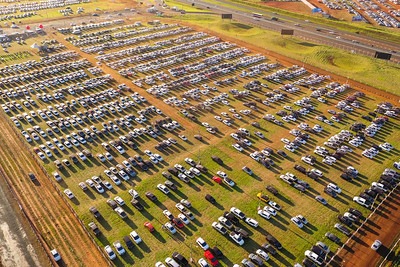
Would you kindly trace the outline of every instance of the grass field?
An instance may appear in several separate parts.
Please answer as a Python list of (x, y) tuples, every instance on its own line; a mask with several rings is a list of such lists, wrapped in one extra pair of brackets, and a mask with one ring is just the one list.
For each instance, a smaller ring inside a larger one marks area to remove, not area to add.
[[(344, 236), (333, 229), (333, 225), (339, 212), (343, 213), (349, 207), (355, 207), (367, 214), (367, 210), (353, 203), (351, 198), (364, 189), (373, 181), (377, 180), (378, 173), (391, 164), (400, 154), (399, 150), (400, 142), (397, 137), (399, 126), (397, 121), (388, 123), (376, 136), (332, 167), (320, 163), (315, 166), (325, 172), (325, 177), (318, 183), (293, 170), (294, 164), (299, 162), (301, 155), (310, 154), (316, 145), (321, 145), (327, 138), (343, 129), (348, 129), (352, 122), (360, 120), (360, 116), (371, 110), (383, 99), (367, 97), (361, 99), (363, 107), (350, 115), (343, 123), (336, 123), (332, 126), (324, 125), (325, 131), (318, 135), (313, 135), (309, 142), (286, 159), (276, 155), (272, 157), (277, 166), (268, 170), (250, 158), (247, 153), (269, 146), (275, 149), (281, 149), (283, 145), (279, 140), (283, 137), (292, 139), (288, 132), (292, 128), (296, 127), (297, 123), (289, 123), (281, 127), (267, 122), (260, 118), (266, 113), (275, 114), (281, 107), (309, 94), (309, 90), (303, 87), (302, 92), (290, 95), (285, 103), (279, 102), (263, 108), (242, 120), (235, 120), (234, 127), (228, 127), (216, 121), (213, 117), (221, 112), (228, 112), (228, 108), (245, 109), (241, 101), (230, 98), (230, 106), (217, 105), (213, 113), (201, 113), (199, 120), (217, 126), (220, 133), (216, 135), (209, 135), (201, 125), (190, 122), (179, 113), (179, 109), (168, 106), (159, 99), (153, 98), (142, 89), (135, 89), (168, 116), (178, 121), (184, 127), (175, 132), (166, 134), (156, 139), (141, 137), (136, 140), (140, 147), (138, 151), (128, 150), (129, 157), (138, 154), (144, 156), (143, 150), (148, 149), (154, 152), (154, 145), (167, 137), (173, 137), (179, 140), (177, 145), (172, 147), (162, 154), (166, 162), (147, 172), (142, 172), (128, 183), (124, 182), (121, 186), (114, 186), (114, 190), (99, 195), (94, 190), (82, 191), (77, 184), (95, 175), (101, 175), (104, 169), (120, 163), (127, 157), (112, 152), (115, 160), (103, 164), (94, 158), (88, 161), (76, 164), (62, 172), (63, 181), (59, 185), (60, 189), (70, 188), (77, 197), (71, 203), (85, 224), (96, 221), (104, 235), (95, 240), (102, 247), (121, 239), (135, 229), (144, 241), (125, 256), (116, 258), (116, 266), (130, 265), (148, 266), (171, 255), (175, 251), (179, 251), (188, 258), (192, 257), (197, 260), (202, 256), (202, 250), (195, 245), (196, 238), (202, 236), (210, 246), (218, 245), (227, 257), (222, 260), (222, 266), (230, 266), (239, 262), (265, 242), (264, 234), (271, 233), (280, 240), (284, 248), (277, 256), (270, 259), (269, 264), (273, 266), (288, 266), (302, 260), (304, 251), (317, 241), (324, 240), (334, 252), (337, 246), (324, 238), (325, 232), (331, 231), (337, 234), (344, 240)], [(241, 249), (228, 238), (222, 236), (212, 229), (211, 223), (234, 205), (260, 222), (260, 227), (253, 229), (241, 222), (241, 226), (252, 234)], [(161, 173), (176, 163), (189, 167), (182, 161), (186, 156), (200, 162), (210, 170), (209, 174), (196, 177), (187, 185), (177, 179), (173, 179), (179, 190), (166, 195), (157, 190), (156, 185), (165, 181)], [(189, 199), (193, 205), (192, 211), (196, 219), (173, 236), (162, 230), (161, 225), (168, 220), (161, 213), (166, 208), (176, 215), (177, 211), (173, 205), (183, 198)], [(263, 31), (243, 25), (218, 24), (209, 17), (200, 17), (200, 22), (215, 31), (227, 32), (231, 35), (237, 34), (237, 39), (247, 39), (249, 43), (255, 43), (262, 39)], [(263, 205), (255, 196), (260, 191), (266, 193), (265, 186), (269, 184), (274, 184), (279, 190), (281, 195), (271, 198), (284, 207), (283, 211), (269, 221), (263, 219), (256, 214), (257, 208)], [(255, 144), (244, 153), (239, 153), (231, 147), (232, 140), (228, 135), (239, 127), (245, 127), (253, 133), (256, 129), (249, 124), (257, 120), (261, 126), (260, 131), (266, 136), (265, 140), (251, 136), (250, 140)], [(361, 151), (370, 146), (373, 141), (379, 143), (387, 141), (396, 146), (392, 156), (383, 152), (373, 161), (360, 156)], [(311, 184), (311, 189), (303, 194), (279, 180), (279, 173), (293, 172)], [(312, 125), (319, 123), (314, 117), (318, 114), (328, 115), (327, 110), (353, 91), (349, 91), (330, 100), (327, 104), (315, 103), (317, 110), (300, 120)], [(121, 196), (127, 203), (124, 208), (129, 218), (125, 220), (120, 219), (104, 201), (117, 195)], [(127, 134), (128, 130), (123, 130), (119, 133), (110, 135), (82, 146), (78, 149), (89, 148), (95, 154), (104, 152), (100, 142), (116, 139), (121, 134)], [(352, 184), (338, 178), (341, 172), (348, 164), (360, 169), (361, 177)], [(232, 188), (214, 183), (211, 178), (219, 170), (225, 171), (238, 185)], [(330, 198), (323, 193), (324, 185), (331, 181), (336, 183), (345, 191), (336, 199)], [(135, 188), (141, 196), (141, 203), (145, 206), (145, 210), (141, 212), (133, 208), (129, 201), (128, 189)], [(310, 221), (310, 225), (301, 230), (290, 222), (290, 218), (300, 213)], [(220, 92), (226, 92), (233, 87), (239, 89), (251, 79), (242, 78), (232, 86), (219, 87)], [(95, 205), (103, 217), (97, 222), (87, 209)], [(151, 191), (157, 195), (159, 202), (151, 203), (143, 194), (147, 191)], [(328, 199), (329, 205), (323, 206), (315, 201), (314, 197), (320, 194)], [(151, 220), (157, 231), (151, 235), (142, 225)], [(211, 194), (217, 199), (218, 205), (212, 205), (203, 198), (207, 193)], [(211, 160), (211, 155), (217, 155), (223, 159), (225, 166), (220, 166)], [(255, 175), (251, 177), (240, 170), (245, 164), (254, 171)], [(130, 80), (120, 78), (115, 70), (109, 72), (121, 82), (131, 85)], [(50, 174), (55, 170), (55, 165), (47, 160), (44, 165)], [(102, 129), (100, 122), (108, 121), (118, 117), (113, 115), (93, 124)], [(204, 136), (206, 142), (199, 142), (192, 136), (199, 133)], [(177, 134), (184, 134), (190, 138), (188, 143), (177, 138)], [(60, 159), (78, 151), (74, 148), (60, 155)], [(34, 122), (44, 129), (48, 127), (43, 120), (38, 119)], [(271, 90), (279, 88), (280, 84), (268, 83)], [(174, 94), (178, 95), (189, 88), (177, 88)], [(64, 133), (69, 134), (74, 130), (79, 130), (90, 125), (84, 125)], [(109, 86), (96, 87), (96, 91), (107, 90)], [(262, 93), (254, 93), (253, 97), (266, 98)], [(280, 39), (275, 38), (276, 47), (282, 47)], [(292, 51), (297, 47), (294, 41), (283, 46), (293, 46)], [(135, 108), (118, 115), (137, 112)], [(40, 102), (40, 108), (45, 108), (48, 104)], [(321, 60), (328, 56), (323, 54), (318, 56)], [(23, 122), (24, 129), (32, 126)], [(61, 42), (66, 43), (63, 36), (58, 38)], [(91, 54), (87, 59), (96, 62)], [(339, 60), (336, 64), (350, 64)], [(150, 118), (153, 122), (159, 116)], [(72, 100), (72, 96), (68, 95), (67, 100)]]
[(397, 74), (400, 69), (398, 64), (387, 62), (356, 54), (352, 54), (341, 50), (323, 45), (321, 45), (295, 38), (286, 38), (275, 32), (266, 30), (250, 25), (240, 23), (223, 21), (218, 17), (203, 15), (186, 15), (179, 17), (179, 19), (204, 28), (219, 33), (241, 40), (266, 49), (266, 53), (270, 50), (321, 68), (345, 77), (349, 77), (355, 80), (395, 94), (399, 94), (400, 79)]
[(195, 6), (189, 5), (191, 4), (182, 3), (178, 1), (172, 0), (168, 0), (164, 2), (170, 7), (168, 8), (176, 7), (187, 12), (206, 12), (208, 11), (199, 8)]

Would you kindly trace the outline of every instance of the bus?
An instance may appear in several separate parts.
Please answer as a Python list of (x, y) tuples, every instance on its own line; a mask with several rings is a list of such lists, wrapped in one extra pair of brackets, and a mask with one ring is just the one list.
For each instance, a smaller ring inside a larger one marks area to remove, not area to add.
[(252, 13), (253, 18), (258, 18), (258, 19), (263, 17), (263, 15), (258, 13)]

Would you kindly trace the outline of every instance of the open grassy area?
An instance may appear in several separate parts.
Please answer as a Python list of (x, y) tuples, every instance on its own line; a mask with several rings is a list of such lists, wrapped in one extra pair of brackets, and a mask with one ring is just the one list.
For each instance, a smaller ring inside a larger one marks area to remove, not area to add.
[(189, 5), (191, 4), (184, 3), (174, 0), (166, 0), (165, 3), (170, 7), (168, 8), (176, 7), (180, 9), (180, 10), (184, 10), (187, 12), (209, 12), (207, 11), (202, 9), (195, 6)]
[[(288, 131), (299, 123), (287, 123), (282, 127), (265, 121), (261, 117), (266, 113), (274, 114), (285, 105), (289, 105), (296, 100), (309, 95), (310, 89), (301, 86), (301, 92), (289, 95), (285, 102), (276, 102), (269, 107), (263, 106), (241, 120), (235, 119), (232, 128), (214, 120), (214, 116), (231, 108), (245, 109), (242, 101), (229, 97), (230, 105), (215, 104), (213, 112), (199, 112), (199, 121), (209, 123), (218, 127), (219, 133), (214, 135), (207, 133), (204, 127), (190, 121), (179, 113), (179, 108), (169, 106), (141, 89), (134, 88), (150, 102), (95, 121), (72, 128), (61, 134), (66, 135), (93, 125), (100, 129), (102, 123), (130, 113), (136, 114), (137, 110), (152, 104), (162, 110), (165, 115), (177, 120), (183, 127), (171, 133), (167, 132), (153, 140), (144, 135), (135, 139), (139, 146), (139, 150), (127, 149), (127, 154), (121, 155), (113, 151), (114, 160), (102, 163), (95, 158), (74, 165), (61, 172), (63, 179), (58, 185), (60, 189), (70, 188), (77, 197), (70, 202), (86, 226), (91, 221), (95, 221), (103, 233), (96, 241), (100, 247), (110, 244), (128, 234), (133, 230), (137, 231), (144, 241), (133, 250), (115, 261), (117, 266), (150, 266), (177, 251), (196, 260), (203, 256), (203, 251), (195, 245), (196, 238), (202, 236), (210, 246), (218, 245), (225, 254), (221, 266), (230, 266), (239, 262), (265, 242), (265, 233), (272, 233), (285, 247), (267, 263), (273, 266), (290, 266), (302, 260), (304, 251), (317, 241), (324, 240), (333, 252), (338, 247), (323, 236), (328, 231), (335, 232), (344, 242), (345, 236), (333, 229), (337, 215), (352, 207), (362, 210), (365, 216), (369, 212), (353, 202), (352, 197), (368, 187), (371, 182), (378, 179), (377, 175), (399, 157), (400, 141), (397, 136), (399, 129), (398, 121), (390, 122), (373, 138), (367, 140), (364, 144), (332, 166), (319, 163), (315, 166), (324, 172), (325, 177), (317, 182), (293, 170), (293, 166), (299, 163), (302, 155), (311, 154), (315, 146), (320, 145), (330, 136), (348, 128), (355, 121), (361, 121), (360, 117), (375, 108), (376, 104), (385, 99), (367, 97), (361, 98), (362, 108), (348, 115), (348, 119), (330, 126), (323, 124), (325, 130), (320, 134), (313, 134), (309, 142), (287, 158), (276, 155), (271, 156), (277, 166), (267, 169), (250, 158), (249, 153), (269, 146), (275, 150), (282, 149), (283, 145), (280, 141), (282, 137), (293, 139)], [(114, 189), (101, 194), (92, 189), (83, 192), (77, 185), (95, 175), (102, 175), (105, 180), (104, 170), (136, 154), (143, 156), (146, 149), (162, 154), (165, 161), (147, 172), (138, 171), (138, 176), (118, 186), (114, 185)], [(210, 17), (200, 17), (182, 16), (187, 20), (199, 19), (198, 23), (215, 31), (265, 47), (271, 46), (280, 51), (293, 51), (299, 49), (298, 41), (278, 38), (268, 32), (245, 25), (221, 23)], [(242, 222), (240, 226), (252, 234), (240, 248), (226, 236), (222, 236), (211, 227), (211, 223), (233, 206), (239, 208), (248, 216), (256, 219), (261, 225), (254, 229)], [(156, 185), (165, 181), (162, 172), (178, 163), (188, 167), (183, 161), (186, 156), (200, 162), (209, 169), (209, 173), (192, 179), (190, 184), (185, 184), (176, 178), (172, 179), (179, 189), (166, 196), (156, 189)], [(172, 236), (160, 228), (167, 220), (161, 211), (168, 208), (174, 215), (179, 214), (174, 206), (183, 198), (189, 199), (193, 206), (192, 211), (196, 219)], [(278, 196), (270, 197), (284, 208), (277, 216), (267, 221), (257, 215), (257, 207), (264, 206), (255, 195), (261, 191), (268, 194), (264, 187), (269, 184), (276, 186), (280, 192)], [(105, 152), (100, 143), (114, 139), (133, 130), (128, 128), (101, 138), (76, 148), (68, 149), (55, 158), (62, 159), (85, 148), (89, 148), (94, 155)], [(299, 120), (311, 125), (322, 124), (313, 117), (318, 114), (328, 115), (327, 110), (354, 91), (349, 90), (323, 104), (313, 100), (316, 110)], [(240, 127), (245, 127), (252, 132), (250, 139), (253, 145), (241, 153), (232, 148), (233, 139), (228, 135)], [(308, 182), (312, 188), (305, 193), (301, 193), (279, 180), (279, 174), (291, 171)], [(360, 156), (361, 151), (375, 143), (380, 143), (387, 141), (397, 147), (391, 155), (385, 152), (380, 153), (374, 161)], [(106, 204), (106, 200), (120, 195), (126, 202), (124, 209), (128, 214), (128, 219), (123, 220)], [(253, 78), (240, 78), (234, 85), (218, 87), (219, 92), (212, 92), (201, 100), (235, 88), (242, 90), (244, 84), (275, 71), (271, 70)], [(340, 172), (350, 164), (360, 170), (360, 178), (350, 183), (339, 178)], [(212, 178), (219, 169), (225, 172), (237, 183), (233, 188), (215, 183)], [(336, 200), (329, 197), (322, 191), (327, 182), (336, 182), (344, 191)], [(146, 208), (140, 212), (131, 206), (128, 191), (132, 187), (141, 195), (140, 201)], [(155, 151), (154, 145), (168, 137), (174, 137), (179, 143), (162, 152)], [(290, 218), (300, 213), (310, 221), (309, 226), (300, 229), (290, 222)], [(329, 58), (336, 50), (330, 50), (324, 54), (325, 48), (308, 60), (331, 62)], [(263, 81), (270, 86), (262, 92), (254, 92), (251, 100), (256, 97), (265, 98), (264, 93), (278, 88), (282, 85)], [(253, 133), (257, 129), (249, 125), (255, 121), (260, 122), (260, 130), (267, 139), (256, 138)], [(88, 210), (92, 205), (97, 208), (103, 216), (97, 221)], [(156, 233), (149, 233), (142, 224), (150, 220), (156, 228)], [(315, 195), (323, 195), (330, 205), (323, 206), (315, 201)], [(52, 160), (43, 162), (46, 169), (50, 174), (56, 170)], [(151, 191), (159, 198), (154, 204), (145, 197), (146, 191)], [(181, 87), (174, 90), (169, 96), (180, 94), (196, 86)], [(121, 78), (116, 71), (108, 71), (112, 75), (133, 88), (130, 80)], [(350, 66), (350, 61), (340, 57), (333, 62), (337, 65)], [(203, 198), (208, 193), (217, 199), (217, 205), (212, 205)], [(218, 155), (225, 162), (221, 167), (211, 160), (212, 155)], [(255, 172), (253, 176), (246, 175), (241, 169), (245, 164)], [(111, 85), (97, 87), (84, 95), (108, 89)], [(312, 54), (312, 45), (307, 52), (298, 52), (297, 56), (303, 58)], [(47, 128), (44, 120), (36, 117), (34, 124)], [(201, 142), (193, 138), (193, 134), (201, 134), (206, 141)], [(189, 139), (188, 143), (179, 139), (177, 134), (185, 134)], [(85, 111), (82, 106), (62, 116), (70, 116), (78, 110)], [(38, 108), (45, 109), (49, 104), (40, 101)], [(21, 125), (25, 129), (33, 126), (25, 121)], [(147, 118), (153, 122), (162, 116), (158, 115)], [(71, 100), (77, 96), (66, 94), (66, 100)], [(348, 71), (354, 76), (358, 73), (348, 67)], [(193, 63), (200, 59), (189, 59), (185, 63)], [(88, 59), (95, 63), (93, 55), (87, 55)], [(65, 43), (64, 36), (58, 36), (59, 41)], [(42, 138), (34, 147), (45, 142)], [(271, 40), (265, 43), (267, 33)], [(232, 77), (233, 72), (224, 77)], [(138, 74), (142, 78), (148, 74)], [(134, 127), (143, 127), (137, 123)], [(26, 108), (20, 112), (28, 112)]]
[(343, 51), (339, 49), (317, 44), (291, 37), (283, 37), (278, 33), (262, 29), (252, 25), (248, 25), (236, 22), (223, 21), (218, 17), (203, 15), (187, 15), (179, 17), (179, 19), (204, 28), (205, 30), (209, 29), (215, 32), (241, 40), (266, 49), (267, 54), (268, 50), (273, 51), (318, 67), (326, 70), (361, 82), (391, 93), (399, 94), (400, 78), (397, 74), (400, 70), (399, 64), (397, 64)]

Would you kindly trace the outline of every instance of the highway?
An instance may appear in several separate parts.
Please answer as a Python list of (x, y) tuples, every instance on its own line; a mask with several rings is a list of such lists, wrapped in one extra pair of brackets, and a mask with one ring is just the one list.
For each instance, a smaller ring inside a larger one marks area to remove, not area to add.
[[(237, 3), (229, 2), (225, 0), (218, 1), (229, 4), (235, 7), (218, 6), (199, 0), (195, 0), (195, 5), (204, 9), (212, 11), (219, 14), (225, 13), (232, 14), (234, 20), (258, 26), (266, 29), (280, 32), (283, 29), (290, 29), (294, 30), (294, 35), (303, 39), (317, 43), (323, 44), (346, 50), (353, 53), (362, 54), (373, 57), (376, 51), (388, 53), (392, 53), (391, 61), (400, 63), (400, 44), (374, 38), (354, 33), (338, 30), (324, 25), (322, 26), (312, 22), (299, 19), (266, 11), (262, 9), (251, 7)], [(258, 13), (264, 16), (261, 18), (254, 18), (251, 13)], [(194, 0), (178, 0), (179, 2), (192, 4)], [(273, 16), (279, 19), (276, 21), (270, 20)], [(248, 12), (241, 11), (246, 8)]]

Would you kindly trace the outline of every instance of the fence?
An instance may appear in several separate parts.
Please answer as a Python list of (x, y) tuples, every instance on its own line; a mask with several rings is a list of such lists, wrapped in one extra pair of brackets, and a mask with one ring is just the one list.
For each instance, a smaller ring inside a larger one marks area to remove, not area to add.
[[(113, 263), (105, 256), (103, 251), (97, 244), (93, 238), (87, 230), (84, 224), (68, 201), (66, 201), (64, 194), (61, 192), (55, 183), (54, 179), (51, 177), (38, 159), (29, 145), (25, 141), (20, 132), (19, 133), (11, 122), (11, 121), (4, 112), (0, 112), (2, 119), (6, 121), (19, 139), (22, 143), (25, 148), (30, 154), (33, 158), (42, 171), (45, 176), (46, 176), (69, 209), (78, 221), (83, 229), (105, 260), (108, 262), (109, 266), (113, 266)], [(39, 230), (38, 230), (26, 211), (22, 201), (18, 198), (17, 194), (12, 187), (12, 183), (11, 183), (6, 175), (1, 170), (1, 176), (3, 176), (20, 207), (24, 215), (27, 219), (31, 226), (39, 241), (50, 260), (55, 267), (57, 264), (51, 256), (50, 258), (50, 250), (48, 245), (42, 236)]]
[(338, 254), (353, 238), (364, 225), (375, 213), (380, 207), (387, 199), (397, 188), (397, 186), (400, 184), (397, 184), (385, 197), (376, 207), (371, 213), (361, 224), (347, 240), (342, 246), (338, 248), (336, 252), (326, 264), (326, 266), (330, 266), (329, 264), (331, 263)]

